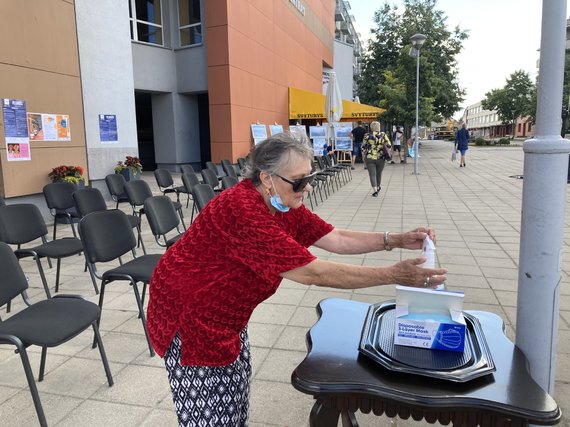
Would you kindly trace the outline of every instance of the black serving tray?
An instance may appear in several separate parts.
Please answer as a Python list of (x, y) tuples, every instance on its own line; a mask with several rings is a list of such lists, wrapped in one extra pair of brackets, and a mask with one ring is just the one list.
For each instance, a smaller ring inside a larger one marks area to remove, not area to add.
[(398, 345), (394, 345), (395, 315), (395, 302), (391, 301), (372, 305), (369, 310), (364, 323), (360, 342), (359, 351), (385, 368), (394, 371), (457, 382), (465, 382), (495, 372), (495, 366), (481, 327), (477, 318), (465, 312), (463, 314), (466, 321), (466, 335), (464, 352), (456, 352), (418, 348)]

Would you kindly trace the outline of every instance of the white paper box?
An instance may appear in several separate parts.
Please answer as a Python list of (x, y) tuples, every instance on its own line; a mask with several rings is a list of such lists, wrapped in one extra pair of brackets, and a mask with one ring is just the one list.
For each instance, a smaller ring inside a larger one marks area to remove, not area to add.
[(396, 286), (396, 303), (395, 344), (399, 345), (459, 352), (464, 352), (466, 326), (462, 311), (464, 293)]

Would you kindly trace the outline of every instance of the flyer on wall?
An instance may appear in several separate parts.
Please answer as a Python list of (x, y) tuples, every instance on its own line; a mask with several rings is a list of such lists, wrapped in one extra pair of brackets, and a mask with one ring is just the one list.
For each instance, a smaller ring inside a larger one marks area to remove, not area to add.
[(7, 161), (27, 161), (31, 160), (31, 156), (28, 135), (28, 124), (26, 114), (26, 104), (24, 100), (8, 99), (2, 99), (4, 129), (5, 137)]
[(117, 122), (116, 115), (108, 114), (99, 114), (99, 123), (100, 139), (101, 143), (118, 143), (118, 137)]
[(28, 113), (27, 118), (29, 129), (29, 141), (71, 141), (69, 115), (41, 113)]

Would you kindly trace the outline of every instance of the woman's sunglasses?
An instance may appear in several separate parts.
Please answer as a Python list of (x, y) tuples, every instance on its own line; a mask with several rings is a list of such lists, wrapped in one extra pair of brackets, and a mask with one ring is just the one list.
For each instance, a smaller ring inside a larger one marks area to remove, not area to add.
[(294, 193), (301, 192), (306, 188), (307, 184), (312, 185), (317, 175), (317, 171), (308, 175), (298, 179), (294, 180), (290, 180), (283, 177), (277, 174), (274, 174), (284, 181), (292, 185)]

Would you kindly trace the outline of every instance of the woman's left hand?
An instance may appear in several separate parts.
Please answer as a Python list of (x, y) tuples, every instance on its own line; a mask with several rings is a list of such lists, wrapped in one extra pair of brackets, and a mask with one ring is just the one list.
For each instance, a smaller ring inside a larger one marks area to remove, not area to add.
[(432, 228), (426, 227), (420, 227), (413, 230), (405, 233), (401, 233), (398, 237), (399, 238), (398, 247), (406, 249), (422, 249), (423, 245), (423, 241), (427, 235), (435, 243), (436, 241), (435, 232)]

